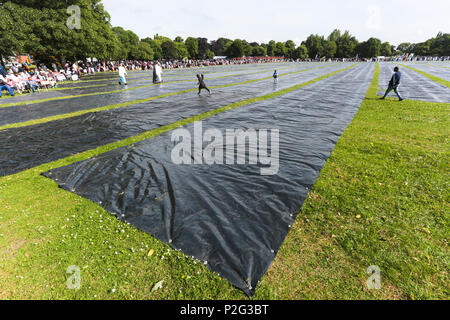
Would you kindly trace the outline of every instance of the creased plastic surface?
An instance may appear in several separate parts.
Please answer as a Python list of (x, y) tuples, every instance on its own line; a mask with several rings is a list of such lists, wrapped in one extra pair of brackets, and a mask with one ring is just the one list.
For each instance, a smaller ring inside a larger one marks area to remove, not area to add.
[[(403, 99), (413, 100), (450, 103), (450, 88), (436, 82), (424, 76), (417, 72), (400, 66), (400, 70), (402, 74), (402, 78), (399, 89), (399, 92)], [(395, 65), (391, 63), (380, 63), (380, 69), (379, 88), (378, 95), (383, 96), (388, 86), (388, 84), (394, 72), (393, 70)], [(389, 95), (392, 97), (396, 97), (393, 92)]]
[(449, 63), (447, 67), (443, 68), (443, 66), (439, 64), (431, 63), (426, 63), (428, 64), (422, 63), (423, 64), (415, 63), (409, 63), (405, 65), (407, 65), (414, 68), (425, 72), (445, 80), (450, 81), (450, 65)]
[[(178, 81), (173, 83), (164, 83), (160, 85), (152, 85), (152, 78), (129, 84), (126, 91), (109, 93), (110, 91), (123, 90), (126, 88), (120, 86), (92, 87), (60, 91), (43, 92), (38, 95), (33, 95), (34, 99), (40, 99), (59, 97), (76, 96), (69, 99), (61, 100), (46, 101), (41, 103), (27, 104), (0, 108), (0, 126), (20, 122), (38, 119), (63, 114), (107, 106), (124, 103), (179, 91), (191, 89), (196, 89), (196, 83), (195, 76), (188, 78), (174, 78), (164, 77), (165, 82)], [(214, 74), (211, 78), (223, 76), (227, 76), (226, 78), (212, 79), (206, 79), (208, 86), (225, 85), (263, 78), (271, 75), (271, 71), (267, 69), (267, 73), (247, 74), (242, 74), (236, 73), (236, 76), (229, 76), (229, 73), (222, 73)], [(291, 69), (287, 69), (282, 73), (286, 73), (314, 68), (314, 65), (296, 65)], [(95, 95), (77, 97), (76, 95), (93, 94)], [(29, 99), (34, 100), (28, 96), (18, 98)], [(107, 94), (95, 94), (104, 92)], [(144, 88), (139, 88), (142, 86), (147, 86)]]
[(214, 89), (212, 95), (206, 94), (199, 96), (194, 92), (177, 95), (134, 105), (124, 108), (113, 109), (21, 128), (13, 128), (0, 131), (0, 176), (16, 173), (39, 165), (57, 160), (78, 153), (127, 138), (198, 114), (249, 98), (256, 97), (297, 84), (306, 82), (321, 76), (347, 67), (352, 64), (343, 64), (291, 75), (281, 78), (277, 86), (274, 86), (272, 79), (239, 86)]
[[(120, 148), (97, 157), (48, 172), (43, 175), (52, 178), (63, 188), (98, 203), (120, 219), (126, 221), (202, 262), (250, 296), (255, 293), (255, 289), (275, 257), (290, 229), (310, 189), (315, 182), (339, 138), (358, 110), (370, 83), (374, 68), (372, 64), (362, 64), (349, 70), (282, 96), (219, 114), (203, 121), (203, 131), (214, 128), (224, 133), (226, 129), (280, 129), (279, 172), (272, 176), (261, 176), (259, 165), (175, 165), (170, 158), (174, 145), (171, 139), (171, 132), (124, 148)], [(185, 127), (193, 134), (194, 123)]]
[[(106, 74), (98, 74), (94, 76), (88, 76), (81, 81), (65, 83), (66, 82), (59, 83), (58, 87), (63, 88), (75, 88), (61, 91), (55, 90), (46, 91), (42, 90), (39, 94), (19, 95), (5, 99), (0, 99), (0, 108), (2, 104), (17, 103), (23, 102), (24, 105), (29, 101), (72, 95), (100, 92), (106, 92), (122, 88), (118, 83), (119, 79), (117, 73), (110, 73)], [(267, 70), (270, 75), (273, 68), (293, 69), (301, 67), (311, 67), (324, 65), (324, 63), (285, 63), (283, 64), (269, 64), (261, 66), (257, 65), (227, 67), (210, 67), (197, 69), (175, 70), (168, 70), (163, 73), (164, 82), (187, 80), (196, 80), (195, 74), (200, 72), (205, 74), (209, 78), (235, 74), (236, 75)], [(152, 84), (152, 71), (139, 71), (131, 72), (127, 79), (129, 82), (128, 88), (131, 88), (144, 85)], [(100, 87), (97, 85), (106, 85), (108, 85)]]

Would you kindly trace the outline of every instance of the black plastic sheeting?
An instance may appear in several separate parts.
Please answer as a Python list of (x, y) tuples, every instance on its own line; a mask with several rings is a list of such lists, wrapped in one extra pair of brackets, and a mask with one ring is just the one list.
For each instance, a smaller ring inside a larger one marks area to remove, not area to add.
[[(261, 176), (262, 165), (204, 165), (177, 165), (172, 162), (171, 155), (173, 149), (172, 132), (103, 154), (97, 157), (43, 173), (48, 177), (55, 180), (62, 188), (98, 203), (120, 219), (133, 225), (190, 256), (205, 263), (210, 270), (218, 273), (250, 296), (255, 293), (255, 289), (274, 259), (300, 210), (303, 203), (344, 130), (353, 119), (361, 104), (372, 78), (374, 65), (367, 63), (285, 95), (213, 116), (203, 121), (203, 132), (209, 129), (217, 129), (225, 136), (225, 129), (256, 129), (279, 130), (279, 170), (274, 176)], [(194, 141), (194, 124), (186, 126)], [(275, 144), (269, 143), (268, 155), (273, 155)], [(189, 159), (195, 157), (192, 152), (187, 151)]]
[(433, 64), (418, 64), (410, 63), (406, 64), (405, 62), (405, 65), (407, 65), (411, 67), (430, 74), (445, 80), (450, 81), (450, 68), (443, 68), (442, 66), (438, 66)]
[[(4, 104), (24, 102), (24, 104), (29, 101), (40, 100), (50, 98), (89, 93), (104, 92), (123, 88), (118, 83), (118, 73), (110, 73), (106, 75), (100, 74), (90, 77), (85, 80), (68, 83), (60, 83), (59, 87), (67, 89), (62, 91), (56, 90), (47, 91), (43, 90), (38, 94), (24, 95), (18, 95), (4, 99), (0, 99), (0, 106)], [(208, 78), (212, 78), (223, 75), (237, 74), (236, 75), (267, 70), (269, 73), (274, 68), (284, 69), (295, 68), (306, 66), (313, 67), (322, 64), (314, 63), (305, 64), (301, 63), (285, 63), (283, 64), (265, 64), (264, 67), (258, 65), (235, 67), (226, 67), (218, 68), (210, 67), (198, 69), (172, 70), (168, 70), (163, 73), (164, 82), (187, 80), (195, 80), (196, 72), (204, 73)], [(130, 82), (128, 88), (144, 85), (152, 84), (152, 71), (139, 71), (131, 73), (127, 80)], [(93, 80), (103, 80), (101, 81), (91, 81)], [(104, 85), (103, 87), (98, 85)]]
[[(399, 92), (403, 99), (414, 100), (445, 103), (450, 103), (450, 88), (436, 82), (414, 71), (404, 67), (399, 66), (402, 76)], [(394, 72), (393, 70), (396, 65), (389, 63), (380, 63), (380, 69), (379, 88), (378, 95), (383, 96), (388, 86), (388, 84)], [(393, 92), (389, 95), (392, 97), (397, 97)]]
[(60, 159), (110, 143), (125, 139), (156, 128), (236, 102), (266, 94), (312, 80), (323, 75), (342, 69), (352, 64), (343, 64), (326, 68), (312, 70), (280, 78), (279, 83), (275, 86), (272, 80), (256, 82), (240, 86), (222, 88), (214, 90), (212, 95), (205, 94), (199, 97), (196, 92), (177, 95), (130, 106), (125, 108), (112, 109), (103, 111), (26, 127), (8, 129), (0, 131), (0, 176), (12, 174), (46, 163)]
[[(17, 95), (14, 97), (10, 97), (7, 99), (0, 99), (0, 106), (4, 104), (17, 103), (20, 107), (20, 103), (26, 104), (30, 102), (33, 102), (50, 98), (63, 97), (70, 96), (93, 93), (98, 93), (114, 91), (116, 90), (131, 89), (141, 86), (153, 84), (152, 74), (148, 73), (147, 76), (134, 79), (128, 79), (128, 86), (124, 87), (118, 83), (119, 80), (118, 75), (113, 81), (103, 82), (79, 82), (64, 86), (58, 86), (65, 89), (63, 90), (43, 90), (39, 93), (24, 95)], [(170, 82), (188, 80), (195, 81), (195, 76), (189, 76), (168, 76), (164, 77), (164, 82)]]
[[(115, 77), (113, 77), (104, 79), (102, 78), (83, 79), (83, 80), (73, 82), (59, 83), (58, 87), (62, 88), (83, 87), (88, 87), (94, 85), (118, 84), (119, 78), (119, 77), (117, 73)], [(127, 76), (127, 81), (134, 81), (148, 79), (146, 80), (151, 79), (152, 75), (151, 71), (146, 73), (146, 74)]]
[[(69, 99), (48, 101), (35, 104), (28, 104), (0, 108), (0, 126), (20, 122), (39, 119), (47, 117), (112, 105), (139, 100), (178, 91), (197, 88), (197, 83), (193, 76), (189, 81), (160, 84), (161, 85), (152, 85), (151, 79), (145, 82), (133, 83), (128, 86), (128, 90), (120, 92), (101, 94), (96, 95), (97, 92), (107, 92), (111, 91), (111, 87), (96, 87), (85, 89), (75, 89), (62, 93), (70, 96), (76, 94), (86, 94), (93, 93), (95, 95), (75, 97)], [(263, 78), (272, 75), (269, 69), (267, 73), (248, 74), (232, 76), (224, 78), (214, 79), (205, 78), (208, 86), (223, 85)], [(297, 68), (283, 71), (282, 73), (309, 69), (315, 67), (305, 64), (303, 65), (298, 65)], [(142, 88), (136, 88), (144, 85), (148, 87)], [(215, 75), (215, 77), (224, 75), (223, 74)], [(120, 90), (121, 88), (115, 88)]]
[[(129, 85), (125, 87), (118, 84), (118, 79), (114, 82), (106, 85), (97, 83), (81, 83), (71, 87), (67, 87), (63, 90), (49, 90), (41, 89), (41, 92), (32, 94), (20, 95), (0, 100), (0, 108), (4, 105), (14, 103), (17, 105), (9, 107), (15, 107), (25, 105), (31, 108), (37, 103), (41, 103), (36, 101), (41, 101), (52, 98), (62, 98), (84, 94), (89, 94), (107, 92), (127, 89), (131, 89), (137, 87), (152, 84), (152, 76), (147, 76), (147, 77), (127, 83)], [(173, 77), (164, 79), (168, 82), (173, 81), (189, 80), (191, 79), (178, 77), (176, 78)], [(65, 101), (60, 100), (61, 105)]]

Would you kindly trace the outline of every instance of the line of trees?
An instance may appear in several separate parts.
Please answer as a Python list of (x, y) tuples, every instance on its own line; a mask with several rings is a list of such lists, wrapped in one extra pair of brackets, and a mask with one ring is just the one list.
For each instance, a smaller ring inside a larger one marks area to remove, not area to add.
[[(342, 32), (336, 29), (327, 37), (319, 35), (311, 35), (298, 46), (291, 40), (284, 42), (271, 41), (267, 43), (247, 42), (246, 40), (221, 38), (210, 42), (205, 38), (189, 37), (185, 39), (178, 37), (172, 39), (158, 35), (141, 39), (133, 31), (111, 26), (110, 16), (103, 6), (100, 0), (12, 0), (4, 2), (0, 2), (0, 55), (8, 56), (18, 52), (32, 53), (40, 62), (49, 61), (51, 55), (62, 61), (71, 60), (83, 60), (88, 57), (95, 57), (102, 60), (117, 60), (124, 59), (147, 60), (197, 58), (203, 59), (218, 56), (226, 56), (232, 58), (247, 56), (282, 56), (294, 59), (319, 58), (350, 58), (354, 57), (367, 58), (378, 56), (390, 56), (395, 54), (412, 53), (420, 55), (450, 56), (450, 34), (439, 33), (436, 38), (417, 44), (404, 43), (396, 47), (375, 37), (361, 43), (348, 31)], [(67, 21), (70, 15), (66, 12), (69, 5), (78, 5), (81, 9), (81, 29), (71, 29), (67, 27)]]
[(404, 53), (410, 53), (408, 54), (414, 53), (415, 55), (426, 56), (450, 56), (450, 34), (439, 33), (436, 37), (428, 40), (422, 43), (415, 44), (409, 43), (404, 43), (400, 44), (397, 48), (398, 51)]

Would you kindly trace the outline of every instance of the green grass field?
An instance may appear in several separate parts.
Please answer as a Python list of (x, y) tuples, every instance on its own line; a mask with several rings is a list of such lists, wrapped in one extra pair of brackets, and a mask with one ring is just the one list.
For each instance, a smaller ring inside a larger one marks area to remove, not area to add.
[[(345, 132), (312, 190), (280, 252), (257, 290), (256, 299), (449, 299), (449, 279), (449, 154), (450, 104), (409, 101), (377, 100), (378, 67), (367, 96), (353, 122)], [(121, 145), (117, 144), (48, 164), (10, 176), (0, 178), (0, 299), (248, 299), (243, 293), (201, 265), (145, 233), (123, 223), (94, 203), (58, 188), (55, 182), (40, 175), (43, 171), (70, 163)], [(369, 290), (366, 285), (368, 266), (380, 266), (382, 281), (382, 290)], [(67, 269), (71, 264), (81, 268), (81, 290), (67, 289)], [(161, 130), (139, 137), (144, 139), (161, 132)], [(164, 281), (158, 290), (151, 290), (159, 281)]]

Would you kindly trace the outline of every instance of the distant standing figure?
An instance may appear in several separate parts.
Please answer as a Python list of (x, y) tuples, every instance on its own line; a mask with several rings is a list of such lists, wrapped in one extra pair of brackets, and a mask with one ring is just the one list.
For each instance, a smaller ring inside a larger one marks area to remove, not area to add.
[(387, 88), (385, 95), (380, 99), (384, 100), (391, 91), (394, 91), (398, 97), (400, 102), (404, 100), (400, 95), (398, 91), (398, 88), (400, 84), (401, 78), (401, 72), (400, 72), (398, 67), (396, 67), (395, 66), (394, 71), (395, 72), (391, 79), (389, 83), (388, 90)]
[(277, 70), (275, 70), (273, 75), (274, 81), (274, 83), (278, 83), (278, 75)]
[(155, 65), (154, 64), (153, 75), (153, 83), (162, 83), (162, 68), (159, 62)]
[(123, 64), (120, 64), (119, 68), (118, 69), (120, 79), (119, 84), (122, 85), (127, 85), (126, 77), (127, 73), (127, 72)]
[(207, 87), (204, 81), (204, 75), (197, 74), (197, 76), (199, 83), (199, 91), (198, 93), (200, 96), (202, 88), (203, 89), (206, 89), (209, 93), (210, 95), (211, 93), (211, 92)]

